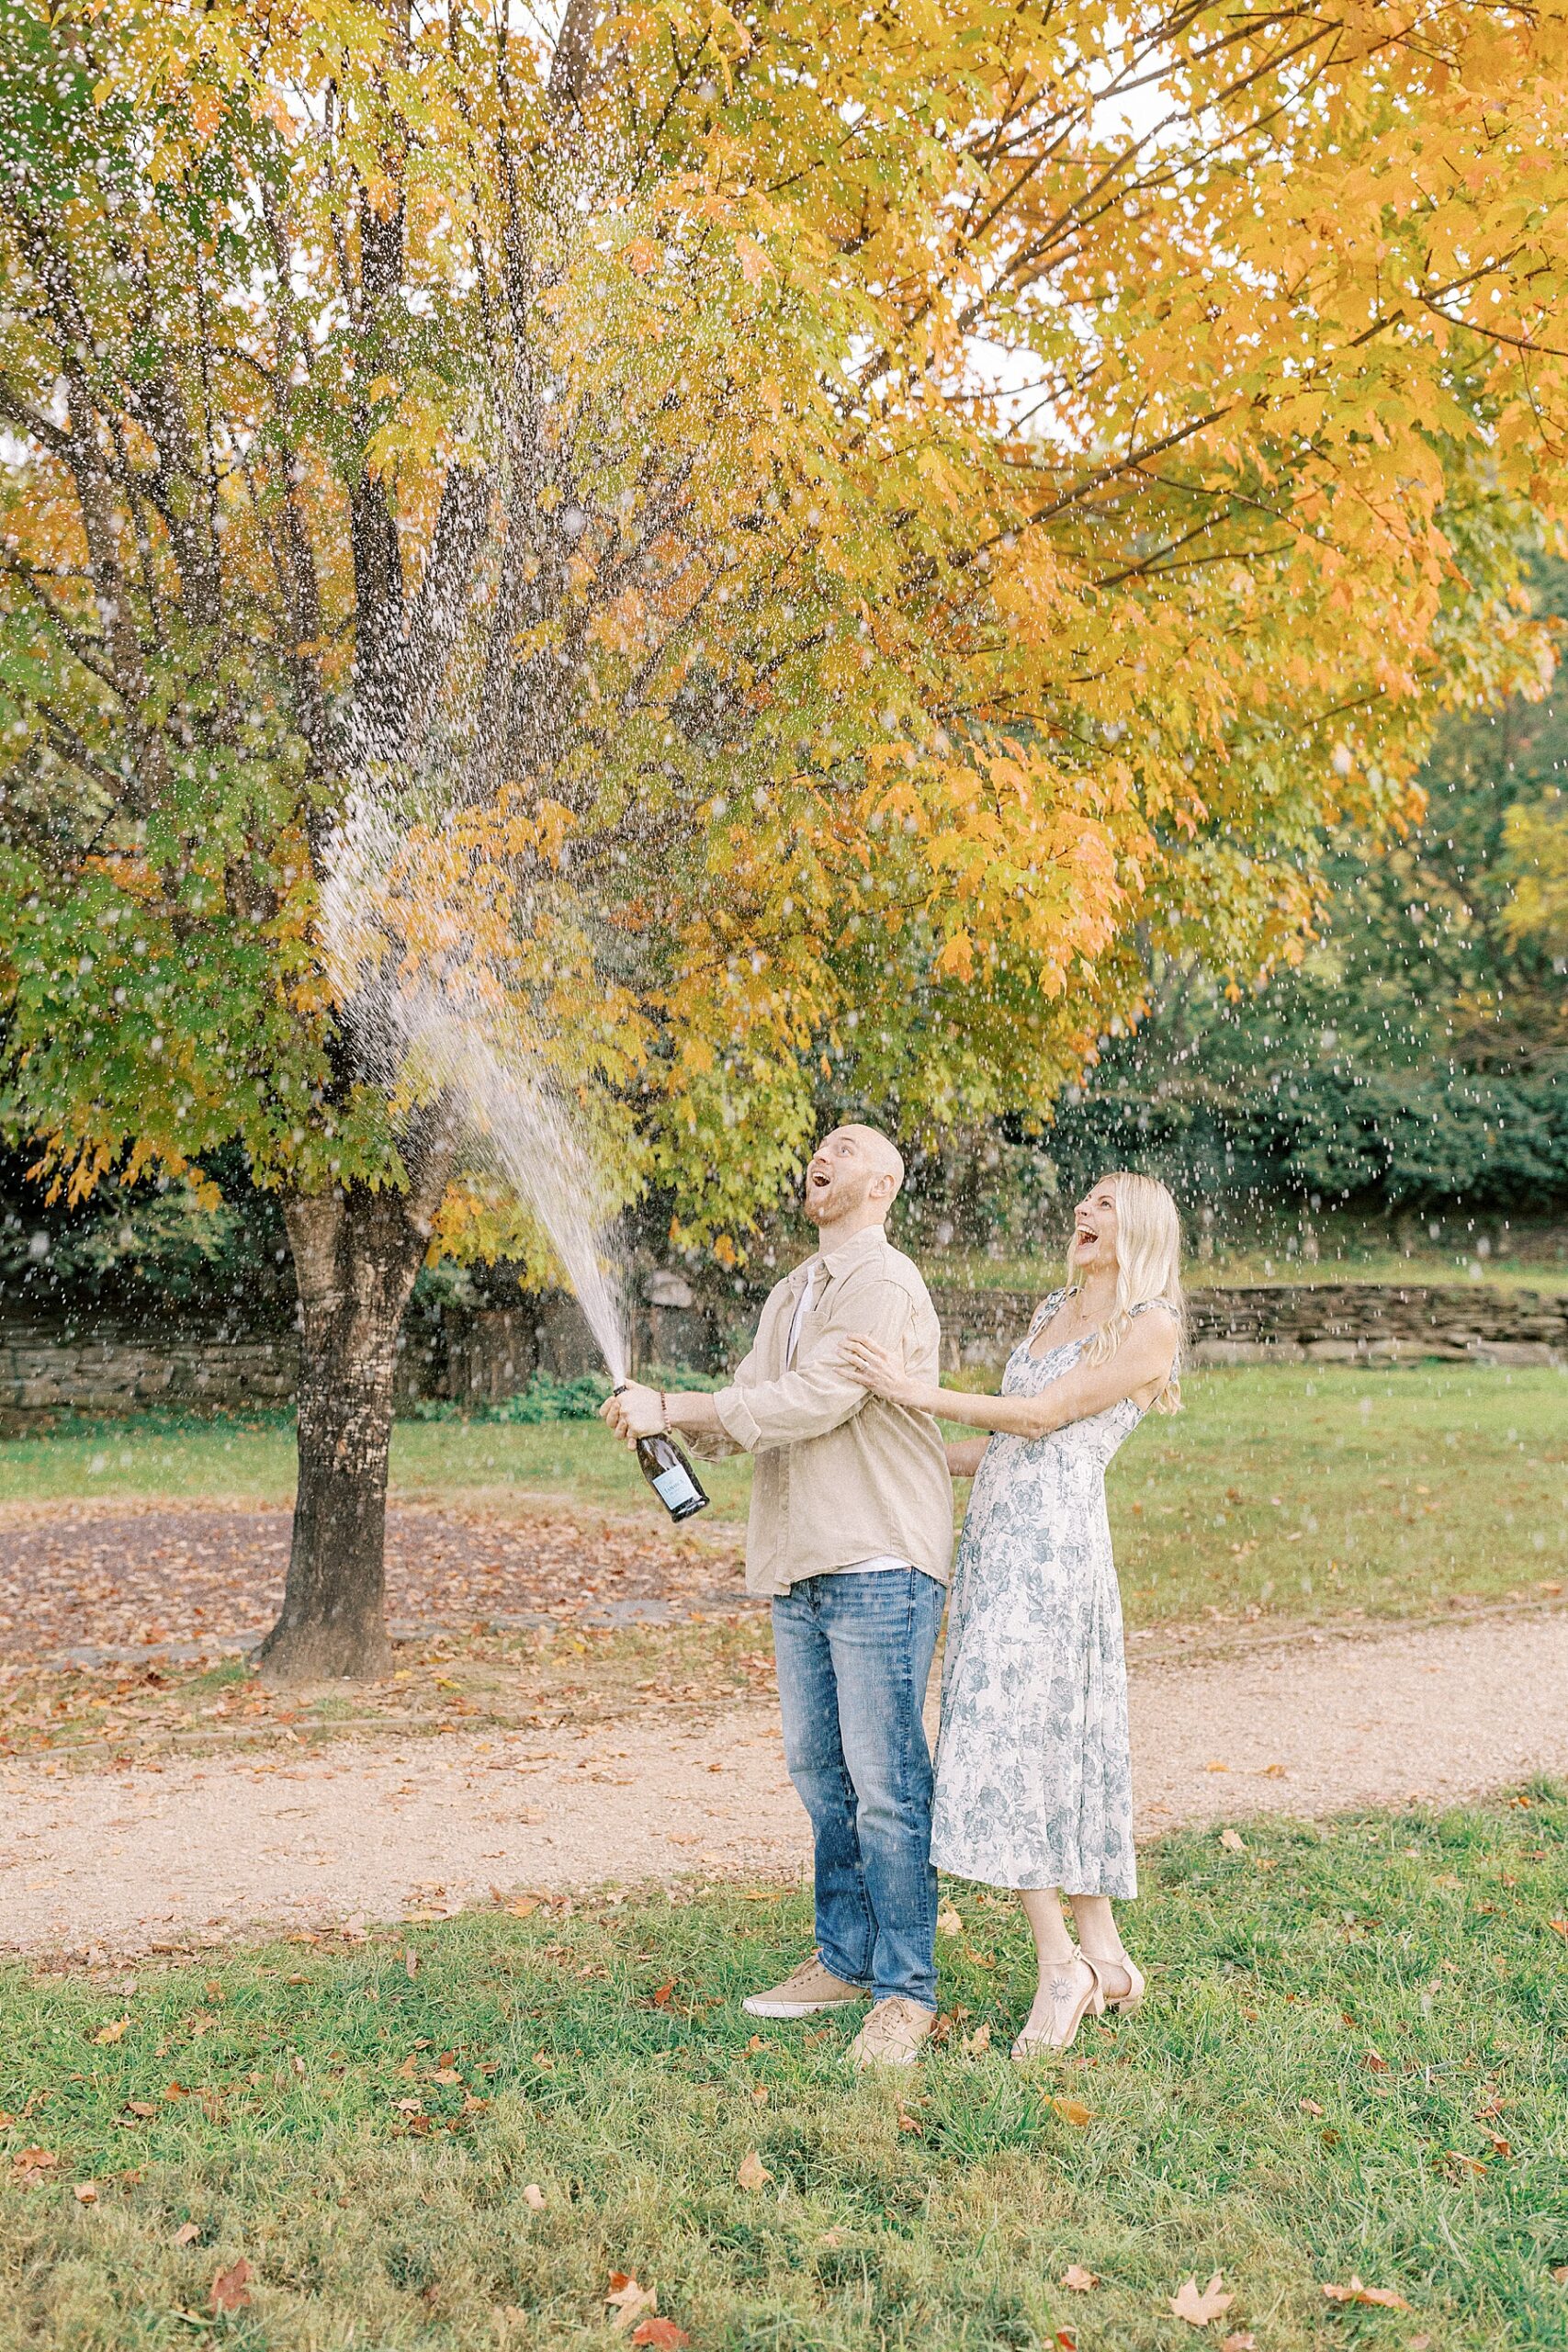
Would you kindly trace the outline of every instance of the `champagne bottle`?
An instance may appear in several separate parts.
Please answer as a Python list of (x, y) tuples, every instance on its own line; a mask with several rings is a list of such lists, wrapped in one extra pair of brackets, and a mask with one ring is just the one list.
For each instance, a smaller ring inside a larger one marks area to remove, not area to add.
[(686, 1454), (671, 1435), (662, 1432), (636, 1440), (636, 1455), (643, 1476), (676, 1522), (682, 1521), (708, 1506), (709, 1499), (697, 1479)]

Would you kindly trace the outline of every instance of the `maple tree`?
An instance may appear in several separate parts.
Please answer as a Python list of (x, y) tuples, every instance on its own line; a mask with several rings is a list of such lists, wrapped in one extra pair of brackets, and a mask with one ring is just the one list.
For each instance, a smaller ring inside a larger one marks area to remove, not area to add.
[(796, 1164), (824, 1072), (909, 1128), (1051, 1099), (1184, 951), (1240, 977), (1292, 956), (1320, 912), (1318, 846), (1333, 823), (1400, 826), (1434, 705), (1538, 684), (1545, 655), (1517, 584), (1523, 533), (1562, 517), (1565, 25), (1562, 1), (1334, 0), (1312, 15), (1254, 4), (890, 0), (877, 9), (570, 1), (553, 40), (475, 0), (4, 1), (0, 7), (0, 349), (3, 1089), (0, 1116), (74, 1193), (156, 1170), (200, 1185), (225, 1142), (283, 1202), (301, 1305), (300, 1478), (288, 1600), (268, 1658), (277, 1675), (374, 1671), (383, 1657), (381, 1545), (393, 1363), (401, 1310), (425, 1252), (527, 1246), (444, 1091), (367, 1061), (319, 920), (346, 797), (369, 778), (401, 829), (372, 946), (443, 980), (459, 969), (580, 1094), (626, 1194), (654, 1178), (675, 1195), (678, 1236), (728, 1249)]

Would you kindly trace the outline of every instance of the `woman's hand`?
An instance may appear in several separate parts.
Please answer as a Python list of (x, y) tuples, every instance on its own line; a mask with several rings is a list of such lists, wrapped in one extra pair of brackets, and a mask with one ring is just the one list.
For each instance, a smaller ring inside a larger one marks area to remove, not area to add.
[(895, 1404), (916, 1407), (923, 1405), (929, 1395), (928, 1385), (910, 1376), (886, 1349), (862, 1335), (850, 1335), (841, 1343), (840, 1361), (843, 1370), (873, 1394)]

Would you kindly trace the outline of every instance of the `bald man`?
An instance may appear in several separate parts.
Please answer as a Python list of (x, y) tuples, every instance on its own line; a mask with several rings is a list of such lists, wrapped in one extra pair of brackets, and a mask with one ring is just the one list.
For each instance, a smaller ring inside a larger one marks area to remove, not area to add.
[(953, 1490), (936, 1420), (867, 1395), (839, 1364), (840, 1343), (852, 1332), (875, 1338), (922, 1379), (939, 1378), (940, 1327), (918, 1268), (887, 1242), (884, 1224), (905, 1174), (897, 1147), (873, 1127), (850, 1124), (825, 1136), (807, 1166), (803, 1208), (818, 1230), (818, 1250), (770, 1293), (753, 1345), (728, 1386), (714, 1395), (627, 1386), (604, 1408), (605, 1420), (629, 1443), (663, 1429), (686, 1433), (706, 1457), (744, 1450), (757, 1457), (746, 1548), (748, 1589), (771, 1596), (787, 1767), (814, 1827), (817, 1951), (780, 1984), (745, 1999), (747, 2011), (769, 2018), (800, 2018), (871, 1998), (872, 2007), (848, 2052), (853, 2064), (913, 2063), (934, 2021), (936, 1879), (929, 1855), (932, 1772), (920, 1712), (942, 1611), (953, 1535)]

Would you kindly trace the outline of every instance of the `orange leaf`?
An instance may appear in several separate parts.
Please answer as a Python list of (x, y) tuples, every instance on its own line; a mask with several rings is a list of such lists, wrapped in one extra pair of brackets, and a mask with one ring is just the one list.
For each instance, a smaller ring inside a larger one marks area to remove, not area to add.
[(651, 1997), (654, 2007), (664, 2008), (670, 2006), (676, 1988), (676, 1980), (669, 1980), (654, 1990)]
[(1086, 2126), (1092, 2119), (1093, 2110), (1077, 2099), (1064, 2097), (1054, 2097), (1049, 2102), (1060, 2118), (1069, 2124), (1079, 2127)]
[(129, 2013), (101, 2028), (92, 2037), (95, 2043), (100, 2046), (111, 2045), (120, 2041), (128, 2030), (130, 2020)]
[(660, 2347), (662, 2352), (679, 2352), (679, 2347), (688, 2346), (692, 2338), (670, 2318), (655, 2317), (642, 2321), (632, 2333), (630, 2340), (633, 2345)]
[(214, 2277), (211, 2290), (211, 2306), (214, 2312), (236, 2311), (247, 2307), (251, 2301), (248, 2283), (252, 2276), (251, 2267), (243, 2256), (227, 2270), (220, 2269)]
[(1189, 2276), (1174, 2297), (1168, 2299), (1168, 2307), (1175, 2315), (1194, 2328), (1204, 2328), (1231, 2306), (1235, 2300), (1234, 2293), (1222, 2290), (1222, 2274), (1217, 2270), (1211, 2277), (1206, 2288), (1200, 2291), (1194, 2276)]
[(1367, 2286), (1353, 2273), (1348, 2284), (1324, 2284), (1322, 2290), (1326, 2300), (1336, 2303), (1371, 2306), (1397, 2310), (1407, 2310), (1411, 2308), (1405, 2299), (1394, 2290)]
[(659, 267), (661, 258), (660, 248), (648, 236), (638, 236), (628, 244), (625, 256), (628, 267), (640, 278), (647, 277)]
[(604, 2298), (606, 2304), (615, 2312), (615, 2325), (628, 2329), (646, 2313), (653, 2313), (657, 2308), (657, 2293), (655, 2290), (643, 2288), (633, 2275), (617, 2271), (611, 2274)]
[(98, 2197), (98, 2188), (96, 2183), (90, 2180), (73, 2184), (73, 2196), (78, 2202), (84, 2205), (96, 2203)]

